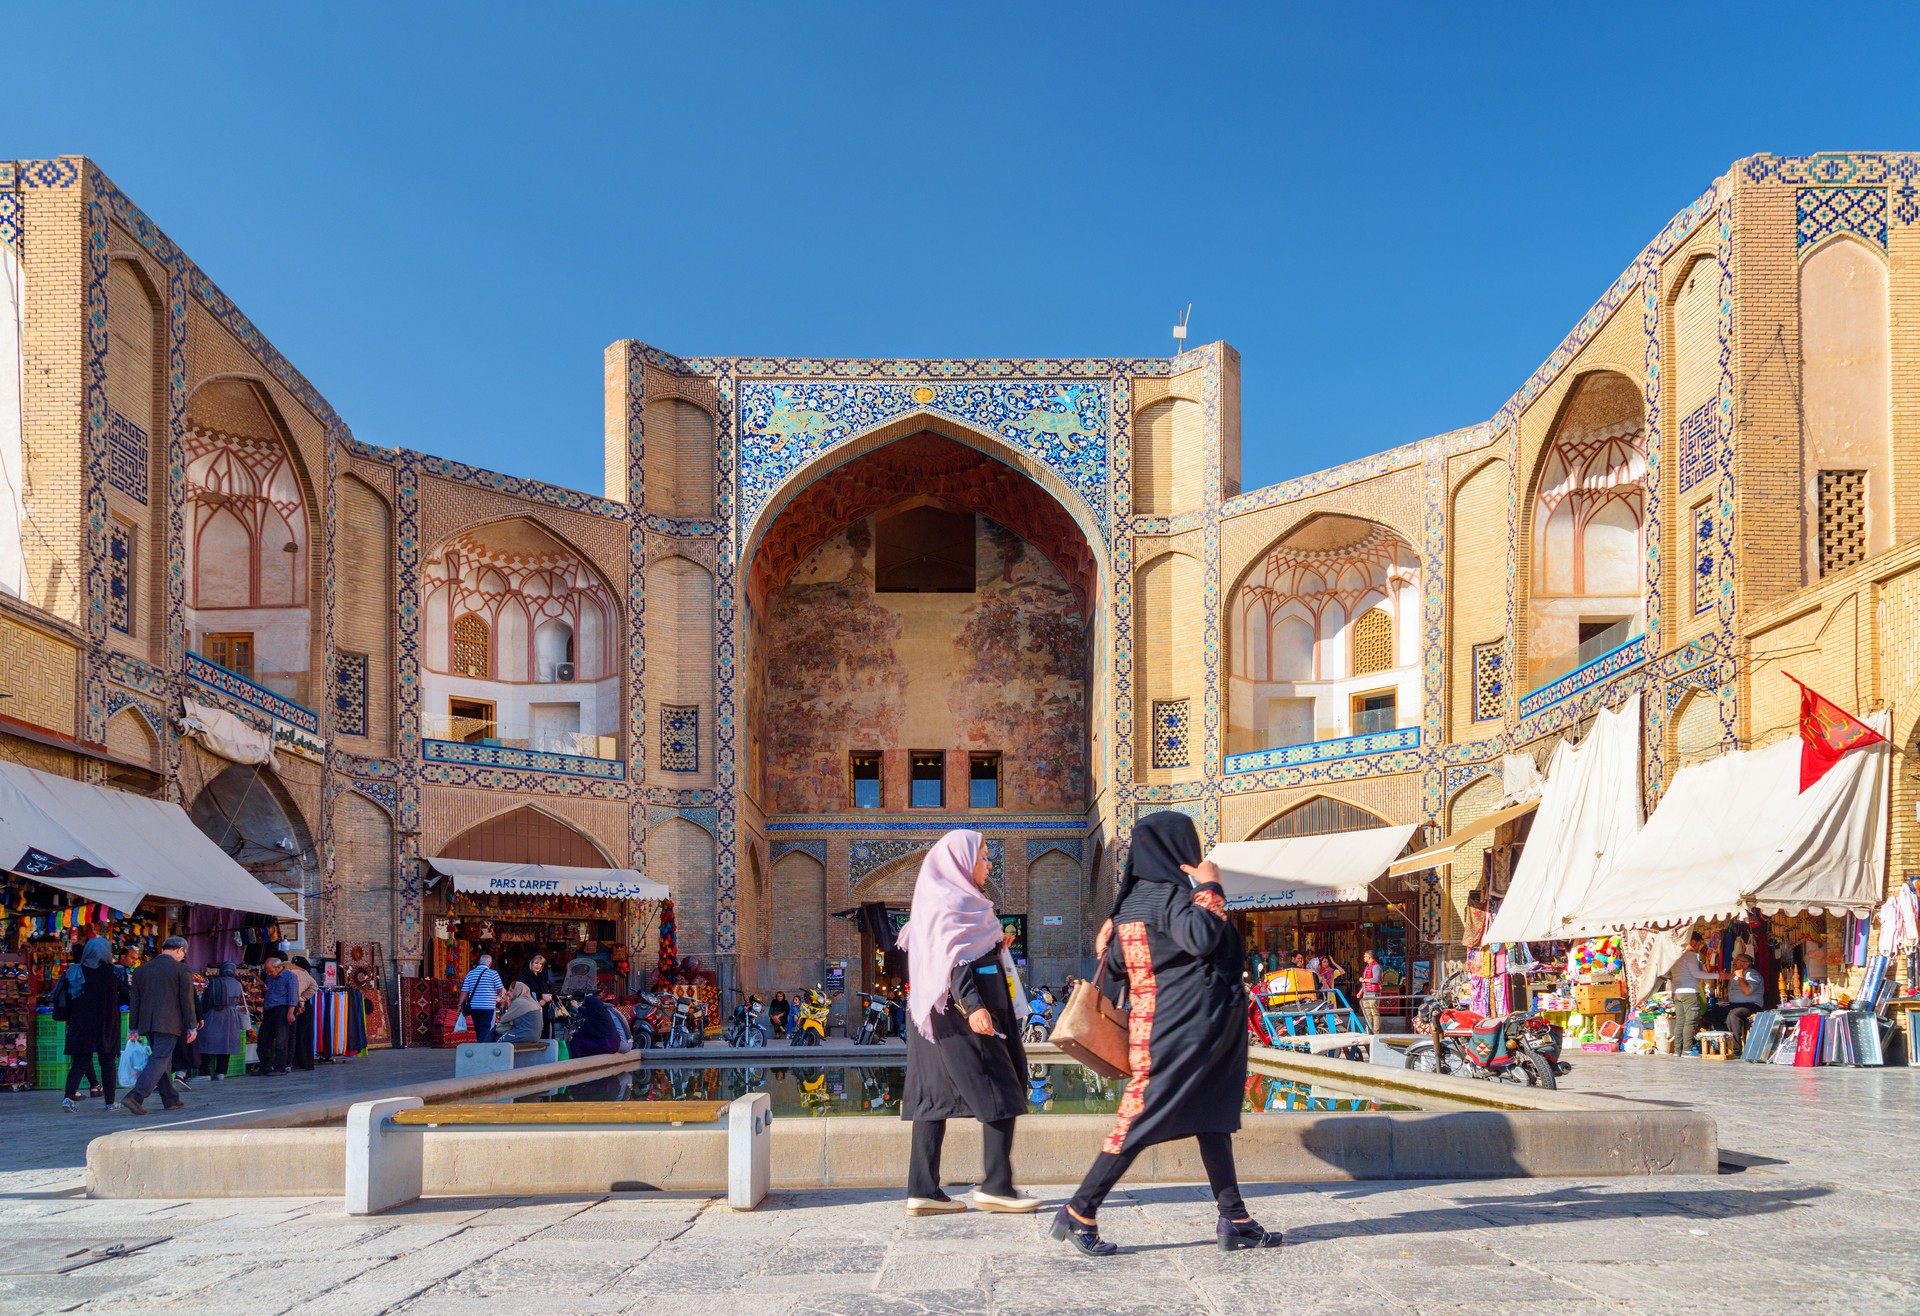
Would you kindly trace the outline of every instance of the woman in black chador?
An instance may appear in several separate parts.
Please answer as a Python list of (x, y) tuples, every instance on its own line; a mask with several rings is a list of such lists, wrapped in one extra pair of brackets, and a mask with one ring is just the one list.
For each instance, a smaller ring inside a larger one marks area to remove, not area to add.
[(1099, 940), (1108, 983), (1126, 982), (1130, 1001), (1129, 1055), (1132, 1074), (1119, 1103), (1117, 1121), (1075, 1197), (1058, 1213), (1051, 1232), (1088, 1255), (1110, 1255), (1116, 1248), (1097, 1234), (1096, 1210), (1143, 1148), (1167, 1141), (1195, 1137), (1218, 1209), (1217, 1239), (1222, 1250), (1279, 1246), (1281, 1234), (1264, 1230), (1250, 1218), (1239, 1192), (1230, 1136), (1238, 1130), (1248, 1071), (1248, 1042), (1241, 939), (1227, 916), (1218, 868), (1203, 858), (1198, 833), (1187, 815), (1165, 810), (1145, 817), (1136, 825), (1118, 898)]

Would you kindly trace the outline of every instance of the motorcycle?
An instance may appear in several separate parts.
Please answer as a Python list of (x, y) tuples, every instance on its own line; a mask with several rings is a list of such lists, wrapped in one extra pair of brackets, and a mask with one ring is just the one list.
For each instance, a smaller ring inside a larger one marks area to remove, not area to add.
[(1022, 1041), (1035, 1043), (1045, 1041), (1051, 1028), (1056, 999), (1050, 987), (1042, 985), (1036, 987), (1028, 996), (1028, 1015), (1021, 1028)]
[(746, 994), (730, 988), (731, 994), (743, 997), (723, 1031), (723, 1041), (729, 1046), (747, 1048), (768, 1046), (770, 1036), (765, 1007), (757, 995)]
[(669, 1032), (672, 1018), (672, 998), (666, 994), (638, 993), (635, 1006), (630, 1014), (629, 1023), (634, 1044), (637, 1049), (651, 1049), (659, 1045)]
[(705, 1011), (691, 997), (677, 996), (673, 998), (673, 1005), (665, 1046), (670, 1048), (702, 1047), (705, 1041)]
[(1571, 1071), (1571, 1065), (1559, 1060), (1564, 1030), (1531, 1012), (1518, 1011), (1495, 1017), (1482, 1016), (1473, 1010), (1449, 1005), (1454, 991), (1466, 975), (1462, 973), (1452, 975), (1440, 989), (1423, 1000), (1416, 1014), (1415, 1028), (1428, 1036), (1408, 1047), (1409, 1068), (1423, 1072), (1434, 1072), (1555, 1089), (1557, 1077)]
[(889, 1002), (884, 996), (863, 992), (857, 994), (866, 1004), (858, 1031), (853, 1039), (854, 1045), (879, 1045), (888, 1035)]
[(794, 1046), (818, 1046), (824, 1042), (832, 999), (820, 986), (802, 990), (796, 1000), (796, 1008), (799, 1018), (793, 1041)]

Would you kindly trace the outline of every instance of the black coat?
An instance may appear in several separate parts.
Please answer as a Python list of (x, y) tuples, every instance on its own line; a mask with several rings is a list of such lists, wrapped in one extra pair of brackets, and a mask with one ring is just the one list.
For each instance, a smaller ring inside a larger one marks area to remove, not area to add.
[(1126, 982), (1131, 1013), (1129, 1042), (1133, 1073), (1123, 1094), (1117, 1121), (1102, 1150), (1114, 1154), (1203, 1133), (1232, 1133), (1239, 1129), (1248, 1072), (1248, 1038), (1243, 980), (1244, 952), (1238, 931), (1228, 919), (1219, 883), (1194, 886), (1178, 866), (1200, 862), (1199, 840), (1188, 818), (1163, 812), (1141, 820), (1132, 844), (1128, 870), (1104, 952), (1106, 983)]
[[(1012, 998), (996, 950), (955, 969), (950, 985), (953, 1000), (930, 1020), (935, 1039), (928, 1041), (910, 1021), (906, 1029), (908, 1057), (901, 1118), (916, 1121), (969, 1117), (985, 1122), (1014, 1118), (1027, 1112), (1026, 1058), (1014, 1016)], [(977, 1035), (967, 1026), (966, 1015), (981, 1007), (988, 1011), (1001, 1037)]]
[(197, 1025), (196, 1003), (190, 972), (184, 963), (166, 954), (160, 954), (134, 972), (131, 998), (131, 1029), (142, 1034), (151, 1033), (182, 1036)]
[(121, 1005), (126, 1001), (126, 989), (114, 966), (109, 963), (91, 969), (81, 968), (85, 986), (79, 995), (70, 997), (65, 1034), (65, 1054), (72, 1057), (95, 1053), (116, 1056), (121, 1048)]

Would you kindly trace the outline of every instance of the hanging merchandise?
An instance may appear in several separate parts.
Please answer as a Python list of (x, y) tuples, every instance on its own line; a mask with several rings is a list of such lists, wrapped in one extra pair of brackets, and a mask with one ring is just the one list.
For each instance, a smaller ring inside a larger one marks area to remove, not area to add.
[(677, 969), (676, 918), (673, 900), (662, 901), (658, 937), (658, 972), (669, 973)]

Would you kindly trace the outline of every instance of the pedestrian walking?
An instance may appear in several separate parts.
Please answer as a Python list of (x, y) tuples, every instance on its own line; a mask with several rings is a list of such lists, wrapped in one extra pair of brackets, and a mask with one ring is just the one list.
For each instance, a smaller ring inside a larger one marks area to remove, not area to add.
[(479, 956), (475, 967), (468, 972), (461, 984), (462, 1001), (461, 1008), (472, 1020), (475, 1031), (475, 1040), (483, 1043), (491, 1041), (494, 1016), (500, 999), (505, 993), (504, 983), (492, 966), (492, 955), (483, 953)]
[(174, 1052), (183, 1039), (190, 1043), (197, 1034), (197, 1016), (191, 976), (184, 964), (186, 940), (172, 935), (162, 943), (160, 954), (133, 973), (132, 983), (129, 1040), (144, 1037), (151, 1055), (134, 1085), (121, 1100), (122, 1107), (136, 1115), (145, 1115), (144, 1101), (157, 1090), (164, 1109), (177, 1109), (184, 1105), (175, 1088), (172, 1073)]
[(1244, 957), (1239, 934), (1227, 917), (1218, 867), (1203, 859), (1198, 832), (1188, 815), (1166, 810), (1145, 816), (1135, 826), (1118, 897), (1096, 947), (1112, 981), (1125, 980), (1130, 998), (1129, 1049), (1131, 1076), (1121, 1098), (1116, 1123), (1077, 1192), (1056, 1217), (1051, 1233), (1089, 1256), (1109, 1255), (1117, 1249), (1097, 1233), (1097, 1209), (1143, 1148), (1169, 1141), (1195, 1137), (1218, 1210), (1216, 1237), (1222, 1250), (1279, 1246), (1281, 1234), (1265, 1230), (1249, 1216), (1238, 1187), (1230, 1136), (1238, 1130), (1248, 1071), (1248, 1037), (1241, 981)]
[(299, 984), (286, 962), (276, 955), (266, 957), (263, 966), (265, 980), (258, 1048), (261, 1075), (290, 1073), (292, 1033), (298, 1006)]
[(121, 1005), (127, 1000), (127, 990), (113, 962), (110, 945), (106, 937), (93, 937), (85, 943), (79, 960), (66, 968), (56, 992), (65, 996), (65, 1053), (70, 1059), (62, 1105), (68, 1112), (76, 1112), (82, 1079), (103, 1094), (107, 1109), (114, 1108), (120, 1040)]
[(991, 867), (980, 832), (955, 829), (933, 844), (919, 869), (908, 921), (897, 938), (910, 964), (908, 1051), (902, 1118), (913, 1122), (906, 1209), (910, 1216), (964, 1211), (967, 1205), (950, 1197), (941, 1187), (941, 1152), (948, 1119), (970, 1117), (981, 1124), (985, 1178), (972, 1194), (974, 1206), (993, 1212), (1032, 1213), (1041, 1204), (1014, 1187), (1011, 1158), (1016, 1118), (1027, 1110), (1026, 1062), (1009, 984), (1011, 962), (1004, 952), (1008, 938), (984, 889)]
[(244, 1053), (245, 1028), (242, 1017), (244, 1009), (244, 991), (236, 976), (236, 965), (228, 960), (210, 971), (199, 1001), (201, 1033), (197, 1043), (200, 1057), (199, 1073), (216, 1081), (224, 1081), (233, 1055)]
[(1381, 1024), (1380, 1000), (1384, 969), (1371, 949), (1363, 951), (1363, 968), (1360, 981), (1360, 1008), (1369, 1032), (1376, 1035), (1380, 1032)]

